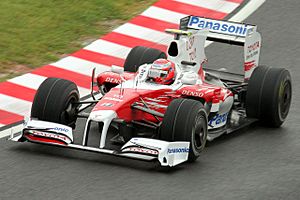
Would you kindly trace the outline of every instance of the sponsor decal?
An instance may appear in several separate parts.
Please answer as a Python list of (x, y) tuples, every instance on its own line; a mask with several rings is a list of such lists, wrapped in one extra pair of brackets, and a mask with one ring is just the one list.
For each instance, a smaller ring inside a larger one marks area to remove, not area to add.
[(145, 67), (142, 67), (140, 70), (139, 74), (138, 79), (142, 79), (143, 78), (146, 71), (147, 71)]
[(66, 128), (57, 127), (53, 128), (52, 128), (48, 130), (53, 130), (59, 132), (67, 132), (65, 133), (69, 132), (69, 129)]
[(188, 153), (189, 152), (189, 148), (185, 147), (181, 148), (168, 148), (167, 153), (169, 154), (184, 153)]
[(195, 40), (195, 36), (191, 36), (191, 38), (190, 36), (186, 42), (186, 51), (188, 51), (188, 56), (189, 54), (190, 61), (192, 61), (196, 60), (197, 57), (196, 54), (197, 56), (196, 52), (196, 48), (194, 46)]
[(214, 127), (216, 125), (220, 125), (218, 124), (225, 123), (227, 121), (228, 113), (224, 113), (226, 114), (217, 114), (209, 121), (208, 125), (212, 127)]
[(183, 90), (182, 93), (182, 95), (185, 95), (199, 97), (203, 97), (204, 95), (204, 93), (203, 92), (195, 91)]
[(34, 135), (39, 136), (50, 138), (51, 138), (63, 141), (67, 143), (71, 142), (70, 141), (70, 139), (69, 138), (65, 136), (52, 133), (45, 132), (35, 131), (30, 132)]
[(105, 80), (105, 82), (107, 82), (119, 84), (122, 82), (120, 79), (109, 77), (108, 76)]
[(143, 148), (139, 147), (130, 147), (125, 149), (124, 148), (123, 152), (128, 152), (126, 151), (134, 152), (143, 153), (147, 154), (158, 155), (158, 151), (150, 149)]
[(139, 67), (139, 69), (137, 79), (137, 81), (145, 79), (147, 77), (148, 71), (147, 64), (145, 64)]
[(252, 53), (250, 52), (257, 50), (260, 46), (260, 45), (259, 41), (254, 42), (256, 43), (250, 45), (247, 47), (248, 53)]
[(244, 69), (245, 71), (249, 71), (251, 69), (255, 66), (255, 61), (251, 61), (249, 62), (245, 62), (244, 65)]
[(255, 56), (259, 53), (259, 49), (260, 45), (259, 41), (254, 42), (256, 43), (250, 45), (247, 47), (247, 51), (246, 60), (250, 59)]
[(189, 28), (200, 29), (208, 29), (213, 32), (226, 34), (230, 35), (241, 36), (246, 36), (248, 27), (246, 24), (241, 24), (229, 22), (215, 20), (192, 16), (189, 21), (188, 26)]
[(111, 107), (115, 104), (109, 103), (104, 103), (102, 104), (100, 105), (102, 106), (107, 107)]

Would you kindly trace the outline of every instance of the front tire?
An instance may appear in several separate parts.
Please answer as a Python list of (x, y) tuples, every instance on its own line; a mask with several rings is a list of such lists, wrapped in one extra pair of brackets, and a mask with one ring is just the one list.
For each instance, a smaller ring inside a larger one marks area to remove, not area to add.
[(248, 117), (257, 118), (264, 123), (272, 127), (280, 127), (285, 120), (288, 114), (291, 102), (292, 94), (292, 90), (291, 77), (289, 71), (283, 68), (273, 68), (262, 66), (256, 68), (253, 73), (249, 81), (248, 86), (246, 97), (246, 112)]
[(164, 116), (160, 131), (160, 139), (167, 141), (185, 141), (190, 142), (189, 154), (188, 161), (195, 161), (199, 157), (205, 146), (208, 132), (207, 125), (207, 115), (202, 103), (198, 101), (190, 99), (175, 99), (169, 105)]
[(40, 120), (58, 123), (70, 126), (75, 129), (75, 124), (77, 119), (78, 105), (73, 103), (79, 102), (79, 94), (77, 86), (72, 82), (67, 80), (56, 78), (47, 78), (39, 87), (35, 96), (33, 102), (31, 110), (31, 118), (36, 118)]

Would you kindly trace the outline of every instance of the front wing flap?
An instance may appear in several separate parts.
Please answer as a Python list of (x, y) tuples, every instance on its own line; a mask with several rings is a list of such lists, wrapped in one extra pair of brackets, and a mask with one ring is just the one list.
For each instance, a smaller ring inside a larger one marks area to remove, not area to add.
[(162, 166), (171, 166), (171, 167), (179, 164), (188, 160), (189, 148), (189, 142), (169, 142), (155, 139), (143, 138), (133, 138), (125, 144), (121, 149), (122, 154), (135, 154), (141, 156), (141, 155), (157, 157), (159, 161)]

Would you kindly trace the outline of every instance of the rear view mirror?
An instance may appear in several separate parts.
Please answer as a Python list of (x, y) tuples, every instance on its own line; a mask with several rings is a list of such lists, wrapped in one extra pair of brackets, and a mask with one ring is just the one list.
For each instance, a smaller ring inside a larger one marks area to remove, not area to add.
[(197, 74), (194, 72), (188, 72), (190, 73), (185, 73), (182, 78), (181, 81), (183, 84), (191, 85), (195, 85), (198, 79), (198, 74)]
[(124, 68), (119, 66), (113, 65), (111, 67), (111, 71), (118, 74), (123, 74), (124, 72)]

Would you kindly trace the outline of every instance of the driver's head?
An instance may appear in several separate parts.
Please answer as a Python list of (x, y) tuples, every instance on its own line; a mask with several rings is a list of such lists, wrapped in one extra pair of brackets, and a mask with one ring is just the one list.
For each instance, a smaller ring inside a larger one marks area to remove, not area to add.
[(159, 84), (163, 84), (168, 85), (173, 83), (175, 78), (175, 64), (172, 62), (166, 59), (159, 59), (155, 61), (154, 61), (149, 70), (148, 77), (152, 79), (155, 83)]

